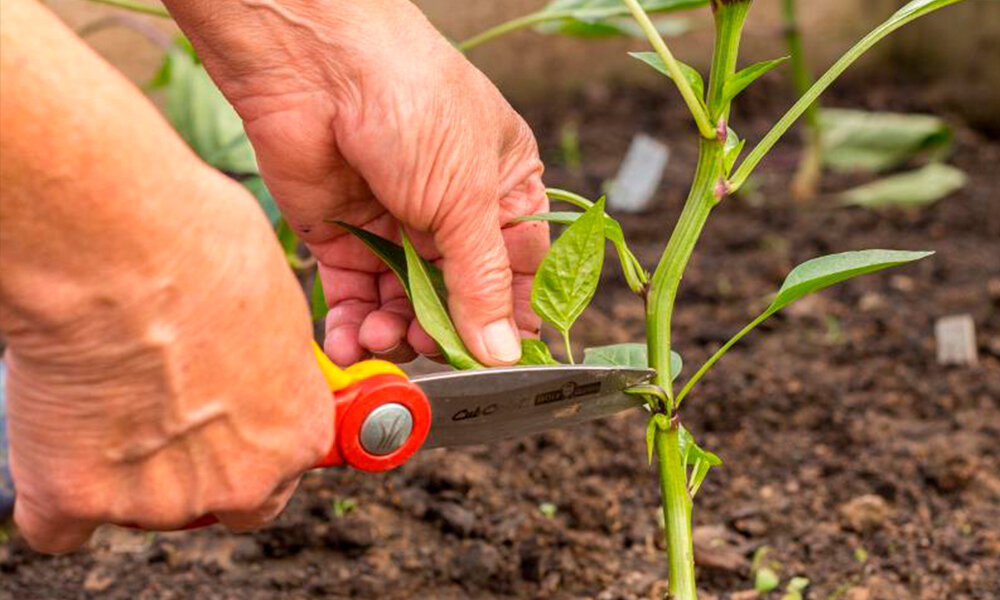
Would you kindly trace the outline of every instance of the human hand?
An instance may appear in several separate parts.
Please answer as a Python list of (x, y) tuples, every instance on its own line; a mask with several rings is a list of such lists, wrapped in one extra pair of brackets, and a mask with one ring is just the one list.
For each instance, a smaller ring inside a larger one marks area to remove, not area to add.
[(371, 354), (399, 362), (439, 353), (436, 345), (416, 323), (413, 310), (395, 276), (358, 241), (330, 221), (343, 220), (397, 241), (400, 222), (407, 228), (421, 254), (441, 265), (449, 292), (449, 310), (466, 345), (479, 360), (488, 365), (511, 364), (520, 357), (519, 336), (536, 336), (541, 322), (530, 308), (531, 281), (548, 247), (548, 227), (542, 222), (525, 222), (508, 226), (514, 218), (547, 210), (537, 147), (531, 131), (492, 84), (443, 38), (409, 1), (389, 0), (361, 3), (331, 0), (305, 7), (292, 1), (199, 10), (199, 2), (178, 0), (166, 2), (197, 48), (210, 73), (244, 119), (263, 176), (289, 223), (316, 256), (328, 304), (326, 351), (338, 364), (351, 364)]
[(311, 350), (312, 328), (302, 295), (267, 222), (247, 192), (197, 159), (143, 96), (37, 2), (4, 0), (0, 47), (0, 78), (18, 92), (0, 94), (0, 241), (0, 330), (7, 344), (7, 421), (10, 437), (10, 464), (17, 491), (14, 520), (27, 541), (40, 552), (66, 552), (81, 546), (100, 523), (127, 523), (154, 530), (176, 529), (209, 512), (231, 529), (253, 529), (278, 514), (302, 473), (323, 458), (332, 444), (334, 416), (330, 395)]

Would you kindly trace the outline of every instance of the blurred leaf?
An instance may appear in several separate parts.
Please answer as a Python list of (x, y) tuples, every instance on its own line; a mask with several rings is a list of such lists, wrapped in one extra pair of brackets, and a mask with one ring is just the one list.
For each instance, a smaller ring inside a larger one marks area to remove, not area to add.
[(892, 175), (841, 193), (840, 198), (844, 203), (868, 208), (895, 207), (919, 207), (931, 204), (963, 188), (967, 182), (967, 177), (964, 172), (954, 167), (937, 163), (932, 163), (916, 170), (896, 175)]
[(537, 339), (521, 339), (522, 355), (518, 365), (558, 365), (560, 363), (552, 357), (549, 349), (545, 343)]
[(723, 93), (726, 100), (730, 100), (734, 98), (756, 80), (789, 59), (789, 57), (783, 57), (777, 59), (756, 63), (737, 72), (725, 83)]
[(164, 92), (164, 110), (168, 120), (193, 150), (210, 165), (226, 172), (246, 175), (259, 173), (252, 147), (246, 137), (240, 117), (214, 84), (202, 65), (193, 54), (189, 42), (182, 38), (166, 51), (161, 69), (150, 85)]
[(259, 205), (263, 210), (273, 226), (277, 226), (281, 218), (281, 214), (270, 192), (259, 175), (255, 175), (241, 181), (241, 184), (254, 195)]
[(604, 258), (605, 228), (604, 203), (602, 199), (580, 216), (553, 244), (537, 271), (532, 288), (531, 305), (536, 313), (565, 335), (593, 297), (599, 280)]
[(410, 295), (418, 321), (424, 329), (438, 344), (447, 361), (456, 369), (474, 369), (483, 367), (466, 348), (455, 328), (442, 301), (434, 287), (426, 262), (415, 250), (405, 232), (400, 230), (405, 254)]
[(802, 592), (809, 586), (810, 580), (803, 577), (794, 577), (787, 583), (785, 593), (782, 595), (781, 600), (803, 600)]
[(769, 566), (763, 566), (755, 572), (754, 586), (755, 590), (761, 593), (767, 593), (777, 588), (780, 583), (779, 575)]
[(253, 149), (245, 133), (240, 117), (211, 80), (187, 39), (179, 36), (165, 54), (160, 70), (149, 83), (150, 88), (163, 90), (164, 96), (164, 112), (167, 119), (196, 154), (211, 166), (238, 180), (253, 194), (273, 225), (277, 225), (280, 214), (269, 191), (261, 178)]
[[(705, 96), (704, 83), (702, 76), (697, 70), (683, 62), (677, 61), (685, 77), (693, 89), (697, 97), (703, 101)], [(630, 52), (629, 55), (649, 65), (662, 74), (672, 79), (672, 75), (659, 55), (655, 52)]]
[[(632, 22), (629, 10), (620, 0), (553, 0), (538, 13), (538, 17), (551, 16), (551, 19), (546, 20), (536, 26), (536, 30), (542, 33), (594, 38), (637, 34), (637, 29)], [(642, 0), (640, 3), (648, 14), (653, 15), (692, 9), (708, 4), (708, 0)], [(687, 26), (672, 22), (665, 23), (660, 20), (654, 20), (659, 30), (662, 26), (664, 35), (678, 34), (687, 30)]]
[(314, 279), (312, 289), (310, 295), (310, 304), (312, 317), (313, 321), (324, 320), (329, 310), (325, 297), (320, 276), (318, 270), (314, 275)]
[[(342, 221), (331, 221), (349, 232), (360, 240), (394, 272), (403, 286), (408, 297), (412, 298), (408, 276), (406, 254), (403, 247), (381, 236)], [(421, 258), (434, 288), (442, 302), (446, 305), (448, 296), (447, 289), (444, 282), (443, 274), (438, 267)]]
[(856, 171), (879, 172), (901, 165), (918, 154), (925, 152), (943, 153), (947, 151), (952, 137), (951, 130), (942, 119), (931, 115), (894, 113), (839, 109), (825, 109), (820, 112), (821, 139), (823, 148), (823, 158), (826, 165), (837, 172), (852, 172)]

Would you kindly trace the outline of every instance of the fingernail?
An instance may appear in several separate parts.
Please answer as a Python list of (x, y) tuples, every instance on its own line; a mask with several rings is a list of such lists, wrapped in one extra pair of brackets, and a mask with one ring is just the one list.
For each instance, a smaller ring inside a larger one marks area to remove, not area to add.
[(500, 362), (510, 363), (519, 360), (521, 353), (521, 349), (517, 333), (508, 319), (501, 319), (487, 325), (483, 331), (486, 348), (492, 358)]

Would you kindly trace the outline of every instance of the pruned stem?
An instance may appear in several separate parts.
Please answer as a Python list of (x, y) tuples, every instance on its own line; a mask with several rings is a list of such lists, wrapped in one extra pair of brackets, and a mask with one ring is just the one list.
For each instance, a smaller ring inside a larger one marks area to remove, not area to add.
[(516, 30), (549, 21), (571, 17), (572, 13), (568, 11), (556, 12), (539, 11), (510, 20), (490, 28), (457, 44), (458, 49), (464, 52), (491, 40)]
[(658, 460), (658, 470), (669, 566), (669, 599), (674, 600), (697, 600), (693, 549), (691, 499), (688, 491), (686, 472), (680, 452), (678, 424), (675, 420), (667, 430), (657, 427), (655, 435), (655, 444)]
[(561, 331), (563, 339), (567, 358), (570, 364), (575, 364), (575, 359), (574, 359), (569, 331)]

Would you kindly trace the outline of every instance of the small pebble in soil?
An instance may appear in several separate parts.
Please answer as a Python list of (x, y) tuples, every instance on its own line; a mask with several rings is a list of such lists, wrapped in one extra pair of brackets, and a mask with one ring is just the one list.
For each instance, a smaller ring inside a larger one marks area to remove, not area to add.
[(888, 503), (880, 496), (872, 494), (868, 494), (856, 497), (840, 506), (838, 511), (842, 524), (847, 528), (860, 533), (866, 533), (882, 527), (892, 514), (892, 510)]
[(474, 513), (458, 504), (450, 502), (441, 502), (433, 504), (428, 512), (441, 523), (443, 530), (453, 533), (462, 537), (468, 537), (472, 534), (476, 527), (476, 517)]

